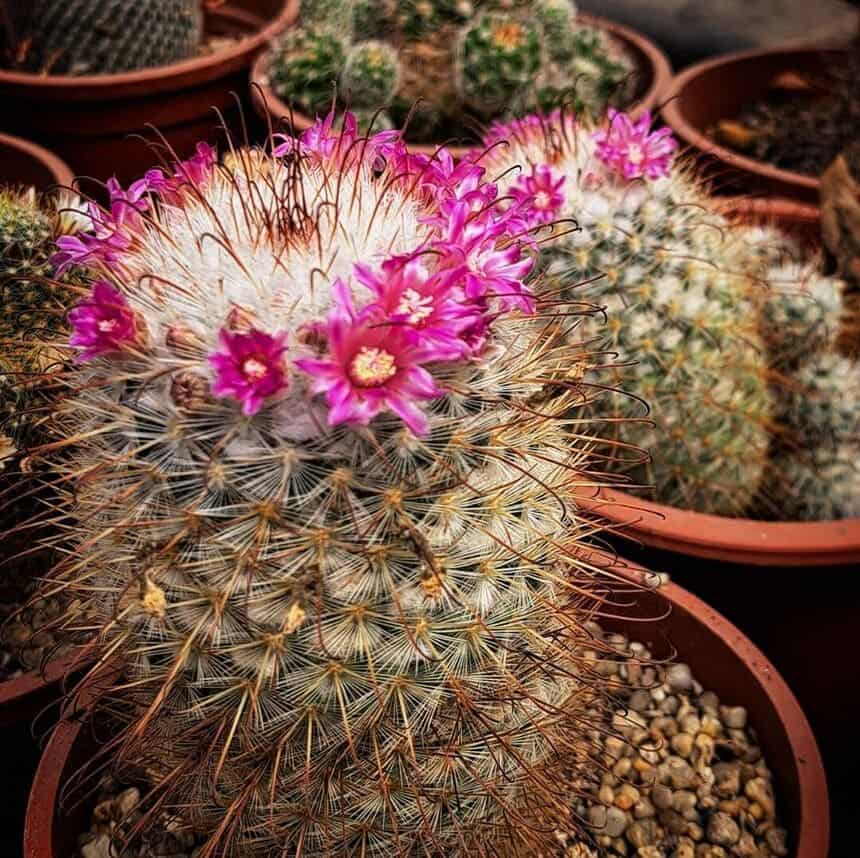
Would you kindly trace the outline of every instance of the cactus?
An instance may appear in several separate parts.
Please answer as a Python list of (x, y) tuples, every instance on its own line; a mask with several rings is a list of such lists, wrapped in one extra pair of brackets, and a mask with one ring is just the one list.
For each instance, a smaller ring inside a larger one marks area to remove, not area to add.
[[(315, 36), (325, 33), (344, 42), (344, 53), (353, 60), (335, 57), (331, 51), (307, 53), (295, 48), (302, 74), (272, 76), (277, 94), (311, 114), (330, 104), (302, 82), (307, 79), (331, 81), (340, 75), (339, 102), (341, 108), (357, 106), (364, 111), (388, 106), (394, 123), (402, 127), (411, 115), (406, 133), (412, 141), (432, 141), (465, 136), (478, 124), (497, 117), (515, 115), (528, 108), (573, 104), (578, 109), (601, 112), (607, 103), (620, 104), (632, 98), (633, 60), (603, 31), (579, 24), (572, 0), (542, 0), (535, 4), (514, 0), (317, 0), (303, 11), (302, 27)], [(369, 73), (366, 61), (357, 62), (356, 49), (366, 43), (389, 48), (380, 70), (378, 50), (373, 59), (377, 68)], [(274, 48), (271, 66), (291, 65), (289, 44)], [(352, 70), (361, 68), (356, 80)]]
[(196, 56), (202, 39), (203, 18), (200, 0), (60, 0), (32, 0), (31, 7), (22, 27), (23, 65), (27, 70), (41, 73), (79, 75), (115, 74), (170, 64)]
[(62, 191), (42, 199), (34, 189), (0, 188), (0, 306), (2, 313), (0, 325), (0, 430), (18, 447), (27, 444), (32, 428), (31, 412), (44, 400), (39, 384), (27, 382), (46, 369), (57, 358), (53, 350), (44, 348), (44, 339), (63, 327), (63, 314), (74, 299), (74, 293), (70, 288), (80, 277), (80, 271), (71, 270), (61, 279), (55, 278), (51, 261), (55, 240), (63, 235), (71, 235), (92, 225), (76, 195)]
[(345, 46), (339, 35), (297, 27), (287, 31), (271, 57), (270, 72), (271, 83), (275, 91), (286, 99), (314, 113), (325, 110), (331, 105), (336, 91), (336, 82), (345, 61)]
[[(633, 463), (630, 456), (615, 456), (614, 467), (639, 485), (655, 485), (657, 500), (674, 506), (722, 515), (741, 515), (750, 505), (766, 467), (773, 412), (767, 358), (757, 327), (757, 256), (737, 230), (708, 208), (704, 190), (691, 172), (673, 161), (675, 145), (666, 130), (651, 132), (648, 114), (636, 123), (612, 111), (607, 122), (597, 130), (566, 115), (533, 116), (490, 132), (481, 161), (518, 205), (528, 202), (536, 214), (534, 228), (568, 217), (570, 224), (544, 239), (546, 267), (564, 298), (588, 300), (605, 307), (610, 322), (606, 361), (614, 363), (617, 382), (650, 405), (650, 412), (628, 396), (611, 394), (596, 403), (607, 419), (639, 417), (639, 422), (621, 422), (614, 431), (619, 441), (649, 449), (653, 458), (649, 464)], [(576, 339), (601, 336), (587, 324), (571, 330)], [(510, 134), (516, 142), (511, 148), (491, 145)], [(531, 165), (524, 173), (512, 168), (517, 162)]]
[(395, 95), (399, 84), (400, 71), (397, 53), (393, 48), (379, 41), (368, 41), (356, 44), (349, 50), (341, 76), (340, 91), (348, 99), (350, 104), (360, 109), (375, 109), (387, 105)]
[[(147, 771), (154, 782), (145, 810), (175, 812), (208, 838), (204, 856), (488, 856), (519, 847), (525, 855), (553, 848), (560, 765), (593, 769), (605, 691), (583, 651), (606, 579), (581, 550), (594, 524), (578, 523), (573, 495), (594, 485), (583, 385), (568, 384), (571, 365), (589, 366), (588, 352), (546, 332), (548, 318), (569, 319), (568, 309), (531, 294), (532, 246), (477, 165), (408, 155), (395, 132), (357, 138), (351, 118), (336, 133), (331, 114), (300, 137), (284, 139), (268, 157), (244, 150), (230, 154), (234, 171), (205, 162), (176, 168), (181, 181), (156, 173), (116, 198), (136, 202), (101, 214), (112, 235), (62, 242), (61, 267), (85, 260), (92, 266), (91, 295), (70, 313), (76, 354), (52, 428), (61, 440), (43, 453), (61, 469), (69, 544), (48, 585), (63, 590), (99, 615), (102, 626), (94, 646), (104, 657), (84, 683), (125, 726), (109, 749), (118, 771)], [(125, 657), (125, 675), (117, 678), (112, 656)], [(569, 438), (569, 420), (579, 425), (579, 443)]]
[(834, 447), (820, 446), (804, 451), (784, 452), (774, 458), (774, 472), (779, 475), (777, 489), (780, 496), (778, 515), (781, 520), (822, 521), (850, 518), (860, 518), (860, 467), (858, 463), (860, 448), (857, 444), (845, 444)]

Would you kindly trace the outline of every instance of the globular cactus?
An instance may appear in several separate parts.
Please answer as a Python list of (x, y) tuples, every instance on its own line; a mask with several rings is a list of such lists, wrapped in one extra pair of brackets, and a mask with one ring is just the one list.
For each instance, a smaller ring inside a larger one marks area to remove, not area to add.
[[(231, 152), (233, 171), (206, 160), (177, 168), (177, 178), (154, 172), (130, 194), (137, 205), (103, 213), (114, 234), (62, 241), (59, 265), (91, 264), (91, 295), (70, 314), (78, 360), (66, 379), (67, 399), (56, 411), (56, 442), (43, 452), (59, 471), (69, 542), (49, 586), (65, 590), (102, 619), (94, 649), (104, 657), (84, 684), (124, 726), (106, 750), (117, 769), (148, 773), (153, 782), (145, 810), (174, 812), (208, 838), (204, 856), (497, 856), (512, 849), (528, 855), (553, 848), (560, 765), (591, 769), (604, 690), (581, 646), (607, 580), (582, 548), (594, 525), (579, 524), (573, 495), (594, 485), (585, 386), (568, 383), (571, 365), (589, 366), (589, 353), (547, 330), (547, 320), (569, 321), (568, 307), (541, 298), (524, 224), (475, 164), (408, 155), (394, 132), (358, 139), (352, 119), (337, 133), (331, 114), (297, 139), (287, 138), (272, 153)], [(577, 422), (579, 442), (570, 440), (569, 421)]]
[[(536, 229), (564, 217), (569, 224), (543, 236), (545, 264), (564, 300), (579, 298), (604, 306), (608, 317), (607, 362), (613, 363), (620, 387), (641, 397), (641, 403), (626, 395), (608, 395), (597, 404), (607, 420), (638, 417), (640, 422), (607, 423), (620, 441), (648, 449), (653, 456), (650, 464), (633, 464), (629, 456), (616, 456), (615, 466), (635, 483), (656, 486), (656, 500), (678, 507), (723, 515), (742, 515), (753, 498), (766, 467), (773, 412), (766, 353), (757, 327), (757, 258), (739, 232), (708, 207), (705, 192), (692, 173), (673, 161), (675, 145), (667, 130), (651, 131), (647, 112), (635, 123), (625, 115), (613, 112), (598, 129), (562, 114), (530, 117), (490, 132), (480, 163), (500, 179), (503, 193), (530, 207)], [(601, 331), (582, 325), (570, 328), (572, 338), (601, 337)], [(514, 146), (492, 145), (512, 135)]]
[(115, 74), (170, 64), (196, 56), (202, 40), (203, 14), (201, 0), (32, 0), (24, 20), (19, 24), (21, 44), (18, 59), (27, 70), (42, 73), (78, 75)]
[(56, 278), (50, 261), (56, 239), (93, 226), (86, 211), (75, 194), (61, 192), (45, 197), (36, 193), (35, 189), (0, 188), (0, 331), (0, 431), (17, 447), (26, 445), (32, 425), (32, 414), (43, 394), (35, 382), (29, 383), (57, 359), (56, 352), (44, 347), (44, 339), (64, 328), (64, 314), (76, 297), (72, 287), (81, 274), (73, 269), (61, 278)]
[[(577, 20), (575, 5), (569, 0), (542, 0), (535, 4), (513, 0), (317, 0), (302, 13), (302, 28), (314, 37), (322, 33), (343, 41), (348, 56), (361, 44), (387, 45), (391, 53), (371, 75), (372, 87), (358, 87), (346, 68), (340, 76), (339, 102), (341, 108), (359, 106), (363, 111), (386, 107), (393, 123), (402, 127), (410, 117), (406, 133), (412, 141), (433, 141), (469, 135), (476, 125), (501, 116), (518, 115), (526, 109), (572, 103), (577, 109), (602, 112), (608, 103), (621, 104), (632, 98), (635, 63), (610, 36)], [(324, 77), (328, 82), (339, 75), (331, 66), (333, 56), (328, 51), (315, 58), (294, 43), (296, 36), (288, 36), (272, 51), (271, 68), (301, 66), (301, 77)], [(276, 94), (310, 113), (318, 113), (328, 106), (291, 75), (271, 75)], [(355, 100), (358, 91), (367, 93), (360, 103)], [(396, 80), (395, 92), (391, 94), (387, 84)], [(362, 67), (361, 83), (369, 72)], [(387, 86), (376, 85), (381, 78)]]
[(541, 65), (541, 34), (537, 26), (510, 14), (499, 12), (487, 12), (465, 27), (461, 33), (455, 60), (457, 89), (463, 103), (483, 117), (493, 117), (513, 102), (516, 110), (516, 103), (528, 90)]
[(857, 461), (860, 456), (860, 445), (854, 443), (835, 446), (819, 446), (804, 450), (784, 451), (774, 459), (777, 487), (780, 498), (777, 509), (780, 520), (823, 521), (850, 518), (860, 518), (860, 466)]
[(359, 42), (352, 46), (347, 54), (340, 81), (340, 91), (348, 100), (351, 106), (361, 109), (372, 110), (386, 106), (393, 98), (398, 88), (400, 76), (400, 69), (397, 52), (387, 44), (377, 41)]
[(313, 113), (326, 110), (332, 103), (335, 96), (337, 80), (345, 61), (346, 47), (341, 35), (297, 26), (287, 31), (272, 56), (270, 66), (270, 77), (273, 88), (287, 98), (290, 104), (296, 104)]

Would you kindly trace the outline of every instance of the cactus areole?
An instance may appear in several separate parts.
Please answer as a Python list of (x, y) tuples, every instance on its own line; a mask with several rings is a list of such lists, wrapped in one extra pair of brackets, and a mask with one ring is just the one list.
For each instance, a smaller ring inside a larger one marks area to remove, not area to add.
[(152, 785), (144, 811), (172, 809), (207, 838), (203, 856), (388, 856), (533, 854), (552, 845), (553, 818), (567, 810), (558, 786), (560, 772), (595, 765), (597, 724), (608, 696), (582, 652), (609, 582), (579, 549), (595, 526), (578, 515), (574, 493), (594, 491), (583, 369), (589, 353), (556, 332), (576, 324), (576, 313), (543, 290), (532, 271), (539, 238), (526, 207), (503, 202), (478, 161), (456, 164), (443, 148), (434, 158), (406, 153), (397, 131), (361, 137), (350, 114), (338, 129), (330, 116), (296, 139), (275, 140), (272, 151), (231, 150), (220, 165), (207, 146), (171, 172), (153, 171), (126, 190), (113, 184), (110, 208), (92, 211), (93, 230), (60, 241), (58, 265), (87, 264), (92, 280), (69, 319), (67, 393), (52, 417), (57, 440), (33, 453), (52, 462), (68, 523), (50, 585), (73, 593), (102, 617), (92, 648), (101, 660), (86, 682), (120, 726), (103, 751), (119, 772), (144, 772)]

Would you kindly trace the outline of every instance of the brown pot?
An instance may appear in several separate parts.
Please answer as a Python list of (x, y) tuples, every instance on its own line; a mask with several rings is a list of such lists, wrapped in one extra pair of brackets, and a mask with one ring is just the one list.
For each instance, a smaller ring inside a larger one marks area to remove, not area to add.
[(733, 117), (747, 104), (764, 96), (774, 78), (783, 72), (791, 70), (818, 75), (824, 73), (828, 66), (846, 55), (845, 49), (804, 47), (755, 50), (726, 54), (691, 66), (673, 78), (661, 115), (678, 137), (700, 157), (703, 165), (719, 186), (733, 192), (765, 196), (786, 197), (817, 203), (820, 185), (819, 177), (781, 169), (743, 155), (716, 142), (705, 132), (721, 119)]
[[(775, 522), (725, 517), (679, 509), (631, 495), (613, 488), (601, 490), (597, 497), (584, 498), (582, 504), (614, 523), (616, 533), (652, 547), (682, 554), (739, 564), (761, 566), (829, 566), (860, 563), (860, 519), (811, 522)], [(728, 200), (719, 206), (728, 216), (750, 223), (773, 223), (805, 244), (819, 244), (819, 212), (817, 208), (789, 200), (760, 199), (756, 200)]]
[(253, 4), (229, 4), (206, 13), (206, 29), (208, 34), (242, 36), (237, 43), (214, 54), (161, 67), (122, 74), (81, 76), (38, 75), (0, 70), (0, 101), (3, 105), (0, 126), (54, 148), (79, 174), (103, 180), (115, 174), (125, 184), (141, 176), (158, 159), (148, 142), (157, 139), (149, 125), (155, 126), (180, 158), (191, 154), (198, 140), (216, 141), (219, 135), (214, 107), (224, 115), (228, 128), (237, 128), (238, 109), (236, 96), (246, 93), (248, 71), (253, 55), (280, 29), (295, 20), (300, 0), (261, 0)]
[(45, 191), (55, 185), (70, 186), (74, 177), (70, 167), (52, 152), (27, 140), (0, 133), (0, 183), (15, 185), (33, 186), (40, 191)]
[[(746, 706), (774, 775), (782, 818), (789, 829), (793, 858), (826, 858), (828, 853), (829, 811), (825, 776), (817, 746), (803, 713), (785, 682), (761, 652), (734, 626), (690, 593), (671, 583), (659, 591), (673, 608), (668, 617), (663, 617), (665, 603), (654, 593), (645, 593), (629, 612), (630, 620), (606, 622), (608, 629), (625, 631), (636, 639), (653, 645), (655, 657), (671, 656), (670, 640), (683, 660), (691, 664), (698, 680), (726, 701)], [(69, 813), (58, 813), (60, 789), (98, 746), (89, 729), (72, 719), (61, 723), (46, 746), (30, 794), (24, 834), (24, 858), (67, 858), (72, 854), (77, 835), (86, 828), (91, 807), (69, 801)], [(623, 573), (635, 579), (642, 573), (628, 568)]]
[[(635, 116), (656, 107), (664, 96), (672, 76), (671, 63), (657, 45), (635, 30), (601, 17), (579, 13), (578, 20), (606, 31), (635, 59), (642, 78), (639, 95), (630, 110)], [(269, 83), (268, 56), (265, 51), (257, 59), (252, 68), (251, 77), (253, 88), (252, 95), (255, 107), (262, 117), (270, 117), (276, 127), (285, 117), (296, 131), (304, 130), (312, 125), (313, 119), (284, 103), (274, 92)], [(413, 151), (433, 155), (440, 144), (409, 143), (409, 148)], [(454, 157), (463, 157), (471, 147), (451, 145), (447, 147)]]

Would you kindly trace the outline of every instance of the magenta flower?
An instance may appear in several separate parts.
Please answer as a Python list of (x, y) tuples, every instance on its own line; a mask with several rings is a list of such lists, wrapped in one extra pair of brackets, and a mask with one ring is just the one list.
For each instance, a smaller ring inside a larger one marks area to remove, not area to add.
[(636, 123), (626, 114), (610, 109), (608, 113), (608, 127), (597, 132), (592, 137), (597, 142), (596, 157), (629, 179), (644, 177), (655, 179), (669, 174), (674, 153), (678, 146), (668, 126), (651, 132), (651, 114), (647, 110)]
[(562, 189), (566, 181), (566, 176), (560, 174), (547, 164), (541, 164), (534, 168), (531, 175), (521, 175), (511, 190), (518, 209), (528, 225), (533, 226), (549, 224), (557, 219), (565, 200)]
[(440, 206), (449, 220), (441, 239), (433, 243), (433, 249), (440, 253), (443, 267), (464, 269), (464, 293), (470, 301), (482, 300), (493, 297), (503, 312), (516, 307), (526, 313), (534, 313), (535, 301), (524, 281), (534, 266), (534, 259), (524, 255), (525, 244), (510, 235), (511, 228), (519, 229), (522, 225), (513, 210), (500, 214), (485, 211), (483, 216), (476, 216), (471, 210), (468, 201), (447, 201)]
[(386, 160), (400, 155), (404, 150), (400, 131), (395, 129), (381, 131), (364, 138), (359, 135), (355, 116), (349, 112), (344, 113), (341, 130), (334, 130), (335, 111), (330, 111), (324, 119), (317, 118), (313, 125), (302, 133), (297, 140), (288, 135), (274, 135), (280, 141), (273, 151), (274, 157), (283, 157), (296, 151), (303, 155), (312, 155), (324, 160), (331, 160), (341, 162), (348, 157), (356, 162), (361, 158), (368, 158), (371, 164), (380, 159)]
[(465, 299), (462, 289), (456, 288), (462, 281), (462, 270), (454, 269), (431, 273), (422, 259), (417, 257), (393, 257), (382, 264), (382, 271), (378, 274), (366, 266), (356, 265), (354, 269), (356, 279), (372, 291), (376, 299), (370, 307), (382, 317), (401, 329), (405, 338), (413, 344), (432, 349), (437, 360), (447, 361), (466, 358), (471, 351), (460, 335), (474, 323), (478, 314), (476, 307)]
[(72, 335), (69, 341), (71, 346), (82, 349), (78, 357), (79, 361), (88, 361), (103, 354), (120, 350), (138, 339), (138, 327), (136, 314), (128, 305), (126, 298), (108, 282), (99, 281), (94, 284), (90, 298), (83, 301), (70, 311), (68, 315), (72, 328)]
[(205, 183), (211, 175), (217, 162), (217, 153), (215, 149), (205, 142), (199, 142), (196, 147), (195, 154), (186, 160), (174, 162), (173, 167), (174, 171), (172, 176), (166, 176), (162, 169), (154, 169), (147, 172), (145, 179), (151, 191), (156, 192), (166, 200), (174, 202), (178, 201), (177, 194), (183, 186), (199, 186)]
[(215, 379), (212, 390), (216, 396), (233, 398), (241, 403), (243, 414), (250, 416), (258, 412), (266, 399), (286, 389), (289, 383), (287, 368), (284, 359), (286, 348), (286, 333), (271, 335), (255, 329), (245, 332), (232, 332), (222, 328), (220, 335), (221, 351), (209, 355), (209, 361), (215, 372)]
[(320, 329), (327, 341), (328, 354), (322, 359), (300, 359), (295, 361), (296, 366), (311, 377), (311, 388), (314, 393), (325, 393), (329, 407), (328, 424), (353, 423), (366, 425), (376, 416), (385, 411), (393, 411), (417, 435), (427, 434), (428, 418), (417, 405), (418, 401), (433, 399), (443, 395), (429, 372), (419, 364), (444, 359), (433, 345), (414, 343), (400, 327), (380, 321), (374, 307), (356, 312), (347, 285), (338, 279), (333, 288), (335, 304), (326, 322)]

